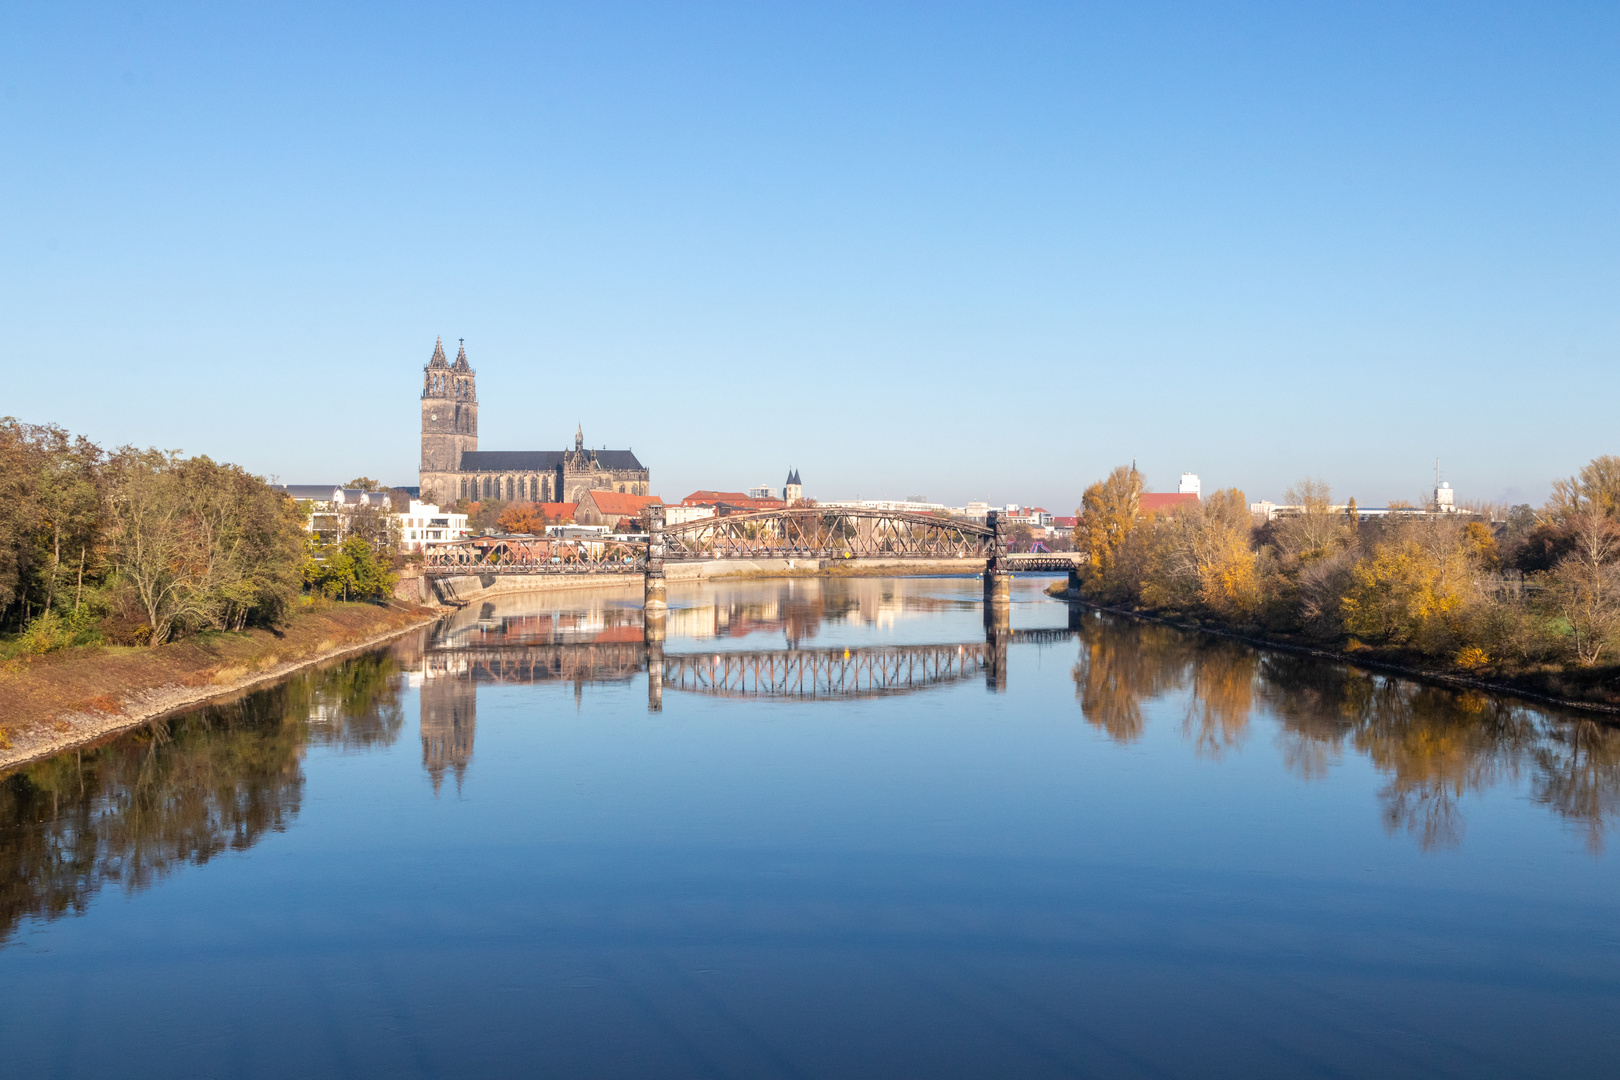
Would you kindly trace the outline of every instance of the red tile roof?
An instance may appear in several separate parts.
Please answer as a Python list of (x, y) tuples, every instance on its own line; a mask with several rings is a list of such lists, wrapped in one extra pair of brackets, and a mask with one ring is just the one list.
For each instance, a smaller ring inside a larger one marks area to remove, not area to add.
[(749, 502), (749, 496), (741, 492), (724, 492), (704, 489), (694, 492), (681, 501), (680, 505), (697, 507), (708, 506), (713, 506), (719, 503), (734, 504)]
[(680, 505), (690, 507), (713, 507), (721, 505), (744, 510), (765, 510), (786, 507), (786, 503), (779, 499), (765, 499), (753, 498), (742, 492), (723, 492), (708, 490), (700, 490), (689, 495)]
[(662, 505), (662, 500), (656, 496), (633, 495), (608, 491), (591, 491), (581, 498), (589, 498), (604, 517), (617, 516), (634, 517), (647, 505)]
[(1142, 493), (1139, 502), (1140, 512), (1145, 515), (1160, 513), (1173, 515), (1177, 507), (1188, 505), (1198, 505), (1199, 495), (1191, 493)]
[(546, 515), (549, 520), (555, 523), (564, 523), (574, 521), (578, 506), (578, 502), (544, 502), (533, 504)]

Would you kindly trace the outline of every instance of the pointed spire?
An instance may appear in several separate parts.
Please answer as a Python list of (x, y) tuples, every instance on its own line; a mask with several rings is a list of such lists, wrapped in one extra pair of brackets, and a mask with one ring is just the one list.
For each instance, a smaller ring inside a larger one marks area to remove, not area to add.
[(470, 371), (470, 366), (465, 352), (464, 339), (460, 339), (461, 345), (457, 359), (454, 366), (454, 370), (461, 371)]
[(582, 423), (576, 428), (576, 437), (575, 446), (576, 452), (583, 450), (583, 442)]
[(442, 337), (436, 338), (436, 345), (430, 360), (429, 367), (447, 367), (448, 365), (442, 346)]

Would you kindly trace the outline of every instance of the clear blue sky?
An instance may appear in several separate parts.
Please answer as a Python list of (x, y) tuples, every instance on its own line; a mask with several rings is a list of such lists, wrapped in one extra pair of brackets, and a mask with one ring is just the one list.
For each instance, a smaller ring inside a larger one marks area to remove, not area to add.
[(5, 6), (0, 12), (0, 321), (5, 339), (0, 413), (62, 424), (104, 442), (182, 447), (298, 483), (371, 476), (415, 483), (419, 373), (437, 336), (464, 338), (479, 375), (483, 449), (562, 448), (581, 421), (592, 445), (634, 446), (665, 497), (804, 475), (808, 495), (1034, 502), (1070, 512), (1087, 482), (1134, 457), (1161, 491), (1187, 469), (1261, 499), (1310, 474), (1369, 504), (1426, 489), (1436, 456), (1461, 496), (1541, 501), (1550, 479), (1620, 446), (1620, 5), (826, 4)]

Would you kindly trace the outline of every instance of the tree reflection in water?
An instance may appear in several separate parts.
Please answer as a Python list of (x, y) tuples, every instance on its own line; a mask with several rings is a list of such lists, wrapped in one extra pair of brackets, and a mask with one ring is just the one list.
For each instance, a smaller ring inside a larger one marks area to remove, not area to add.
[(392, 744), (403, 726), (396, 661), (390, 652), (360, 656), (325, 671), (311, 672), (233, 702), (158, 721), (98, 747), (49, 759), (0, 778), (0, 944), (8, 940), (23, 917), (53, 918), (82, 911), (101, 888), (116, 882), (129, 892), (147, 888), (183, 864), (202, 863), (225, 852), (247, 850), (269, 831), (282, 831), (298, 812), (303, 788), (302, 751), (310, 743), (357, 748)]
[(1141, 702), (1184, 688), (1190, 669), (1189, 636), (1155, 624), (1094, 619), (1083, 621), (1079, 629), (1080, 649), (1074, 672), (1077, 699), (1087, 720), (1117, 742), (1128, 743), (1141, 738), (1145, 725)]
[(1304, 780), (1321, 780), (1348, 750), (1365, 756), (1388, 779), (1378, 794), (1386, 829), (1410, 833), (1424, 851), (1456, 847), (1467, 831), (1461, 800), (1500, 784), (1527, 781), (1531, 797), (1582, 829), (1588, 849), (1597, 854), (1620, 807), (1620, 729), (1588, 719), (1556, 714), (1507, 699), (1426, 685), (1293, 654), (1267, 653), (1154, 624), (1095, 616), (1079, 620), (1080, 656), (1073, 673), (1077, 698), (1087, 721), (1122, 743), (1140, 739), (1145, 725), (1144, 703), (1174, 692), (1187, 695), (1182, 730), (1199, 755), (1217, 759), (1240, 745), (1256, 707), (1263, 707), (1278, 719), (1278, 745), (1285, 767)]

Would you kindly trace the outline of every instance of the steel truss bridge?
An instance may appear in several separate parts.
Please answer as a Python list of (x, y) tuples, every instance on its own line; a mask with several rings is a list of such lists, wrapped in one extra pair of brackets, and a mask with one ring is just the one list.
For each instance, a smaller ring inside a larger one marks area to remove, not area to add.
[(643, 540), (612, 538), (598, 540), (541, 538), (529, 536), (502, 536), (498, 537), (475, 537), (428, 547), (425, 554), (425, 574), (436, 577), (485, 574), (522, 575), (644, 574), (647, 566), (647, 543)]
[(425, 672), (432, 677), (458, 677), (481, 681), (525, 684), (550, 681), (592, 682), (624, 682), (648, 668), (648, 647), (635, 641), (611, 643), (519, 645), (436, 650), (428, 653), (424, 661)]
[(522, 536), (478, 537), (428, 547), (424, 572), (431, 577), (482, 575), (659, 574), (665, 565), (714, 560), (800, 559), (811, 560), (972, 560), (995, 572), (1061, 572), (1077, 570), (1086, 556), (1067, 553), (1007, 553), (1000, 517), (993, 511), (985, 523), (913, 513), (862, 508), (797, 507), (706, 518), (666, 528), (656, 514), (649, 538), (560, 539)]
[(988, 657), (986, 643), (955, 645), (889, 646), (854, 649), (805, 649), (759, 652), (722, 652), (704, 655), (664, 655), (663, 681), (668, 688), (721, 697), (755, 697), (821, 699), (872, 698), (904, 694), (973, 677), (981, 673)]
[(1004, 686), (1006, 650), (1008, 644), (1052, 644), (1073, 639), (1075, 630), (1056, 628), (1002, 632), (980, 642), (833, 648), (678, 653), (635, 642), (485, 646), (436, 650), (426, 656), (423, 670), (431, 677), (523, 684), (552, 681), (583, 683), (625, 682), (643, 671), (657, 679), (657, 688), (728, 698), (771, 698), (791, 700), (843, 700), (901, 695), (982, 676)]

